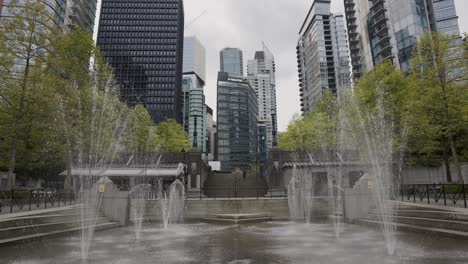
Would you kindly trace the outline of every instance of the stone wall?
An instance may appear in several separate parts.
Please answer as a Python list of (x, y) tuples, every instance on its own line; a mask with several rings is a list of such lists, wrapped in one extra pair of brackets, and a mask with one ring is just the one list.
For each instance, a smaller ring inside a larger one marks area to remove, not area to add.
[[(434, 184), (447, 183), (447, 180), (445, 166), (441, 166), (439, 167), (424, 167), (404, 168), (402, 171), (403, 184)], [(468, 183), (468, 163), (464, 162), (466, 163), (461, 163), (462, 171), (463, 178), (465, 183)], [(452, 162), (451, 166), (452, 182), (458, 182), (458, 178), (456, 172), (454, 164)]]
[[(231, 200), (227, 199), (219, 200), (204, 199), (204, 200), (185, 200), (184, 220), (198, 220), (216, 214), (237, 214), (242, 213), (246, 214), (250, 213), (271, 215), (274, 220), (289, 220), (289, 214), (288, 201), (285, 199), (245, 199)], [(150, 200), (146, 202), (146, 213), (144, 217), (151, 221), (161, 221), (160, 200)]]

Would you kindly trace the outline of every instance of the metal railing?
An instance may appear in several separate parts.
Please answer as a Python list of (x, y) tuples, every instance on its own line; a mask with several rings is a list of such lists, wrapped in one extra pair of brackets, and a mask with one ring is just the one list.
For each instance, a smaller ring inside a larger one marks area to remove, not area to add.
[(191, 191), (187, 198), (190, 199), (201, 199), (199, 200), (208, 199), (276, 199), (283, 198), (283, 199), (288, 197), (287, 190), (283, 188), (266, 188), (244, 187), (245, 188), (237, 187), (218, 187), (216, 188), (202, 188), (196, 192)]
[(57, 191), (49, 189), (35, 189), (33, 190), (18, 190), (0, 191), (0, 213), (11, 213), (25, 211), (30, 211), (40, 209), (45, 209), (53, 207), (58, 207), (71, 205), (77, 203), (75, 194), (71, 191)]
[(400, 196), (402, 201), (412, 202), (416, 203), (439, 204), (448, 205), (463, 206), (467, 208), (468, 185), (460, 184), (414, 184), (410, 185), (401, 185)]

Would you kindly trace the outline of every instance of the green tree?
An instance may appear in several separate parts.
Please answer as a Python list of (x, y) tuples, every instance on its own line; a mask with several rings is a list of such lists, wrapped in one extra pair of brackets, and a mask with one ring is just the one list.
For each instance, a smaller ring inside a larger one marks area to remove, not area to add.
[(127, 149), (132, 152), (141, 153), (155, 151), (156, 145), (155, 147), (154, 136), (151, 135), (154, 134), (154, 129), (152, 129), (153, 123), (152, 119), (145, 107), (142, 105), (138, 105), (133, 109), (131, 110), (129, 120), (129, 134), (127, 144)]
[[(401, 71), (397, 69), (389, 62), (385, 62), (378, 65), (371, 71), (364, 75), (362, 79), (354, 86), (354, 104), (359, 108), (354, 110), (349, 108), (344, 111), (350, 111), (350, 126), (355, 127), (361, 123), (359, 122), (364, 122), (364, 127), (369, 127), (371, 122), (379, 122), (390, 125), (392, 131), (387, 131), (391, 134), (393, 141), (393, 151), (396, 153), (402, 149), (406, 143), (407, 133), (407, 126), (403, 120), (403, 116), (407, 107), (408, 80)], [(360, 132), (363, 128), (355, 130)]]
[(41, 81), (46, 69), (46, 59), (49, 52), (53, 26), (50, 17), (46, 15), (44, 3), (36, 1), (29, 1), (19, 4), (14, 0), (8, 7), (9, 17), (0, 19), (0, 38), (2, 42), (0, 49), (0, 76), (1, 80), (0, 87), (0, 112), (2, 112), (2, 128), (6, 133), (4, 140), (8, 145), (8, 170), (9, 174), (8, 187), (12, 187), (15, 181), (14, 175), (19, 147), (22, 143), (29, 144), (21, 140), (27, 130), (31, 128), (30, 120), (35, 118), (34, 106), (40, 101), (40, 90), (45, 87)]
[(188, 135), (185, 131), (182, 126), (172, 119), (170, 119), (160, 123), (152, 128), (152, 135), (151, 144), (155, 143), (160, 147), (160, 151), (167, 152), (176, 152), (189, 151), (191, 147), (189, 140)]
[(459, 160), (460, 146), (466, 136), (466, 129), (468, 125), (468, 94), (466, 89), (467, 63), (466, 51), (454, 37), (435, 32), (423, 35), (416, 45), (411, 70), (412, 85), (408, 95), (412, 103), (408, 113), (408, 119), (412, 121), (413, 127), (425, 130), (414, 130), (414, 137), (422, 136), (428, 139), (414, 147), (422, 152), (431, 152), (438, 149), (442, 150), (449, 182), (451, 179), (451, 173), (449, 163), (449, 153), (455, 165), (455, 171), (459, 180), (463, 182)]
[(306, 151), (331, 149), (336, 144), (335, 131), (337, 124), (337, 116), (338, 108), (336, 96), (329, 91), (325, 91), (320, 101), (316, 103), (313, 109), (303, 117), (296, 115), (290, 123), (286, 132), (280, 133), (278, 144), (279, 148), (288, 151)]

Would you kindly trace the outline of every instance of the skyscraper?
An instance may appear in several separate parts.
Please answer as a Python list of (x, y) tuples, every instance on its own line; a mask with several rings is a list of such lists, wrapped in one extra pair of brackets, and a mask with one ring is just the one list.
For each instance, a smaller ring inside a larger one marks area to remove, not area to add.
[(253, 60), (249, 60), (247, 70), (249, 83), (256, 93), (258, 102), (258, 115), (259, 125), (261, 122), (261, 129), (265, 129), (265, 139), (258, 141), (265, 143), (265, 146), (258, 146), (262, 149), (267, 150), (277, 145), (277, 117), (276, 94), (276, 87), (275, 76), (276, 70), (274, 56), (263, 43), (263, 51), (257, 51)]
[(228, 74), (229, 76), (236, 77), (243, 76), (244, 72), (243, 71), (243, 51), (237, 48), (231, 48), (227, 47), (229, 48), (225, 48), (220, 51), (220, 68), (221, 72), (229, 73)]
[(232, 77), (224, 72), (218, 72), (217, 95), (217, 157), (221, 164), (222, 171), (231, 171), (236, 168), (245, 170), (255, 161), (258, 146), (257, 121), (258, 106), (255, 92), (251, 87), (246, 79), (241, 77)]
[(158, 123), (167, 119), (175, 119), (181, 123), (182, 115), (181, 111), (182, 101), (182, 73), (184, 30), (184, 9), (182, 0), (153, 0), (137, 1), (103, 0), (101, 11), (97, 44), (103, 53), (105, 59), (114, 69), (115, 76), (120, 86), (121, 99), (129, 105), (143, 104), (149, 112), (155, 122)]
[(453, 35), (460, 36), (460, 31), (458, 23), (458, 17), (456, 11), (454, 0), (432, 0), (433, 4), (433, 9), (436, 29), (438, 32), (442, 32), (449, 35)]
[(312, 109), (314, 105), (322, 96), (324, 90), (329, 89), (334, 92), (340, 89), (346, 88), (350, 86), (349, 53), (346, 28), (343, 15), (337, 15), (330, 13), (330, 0), (315, 0), (312, 5), (302, 26), (299, 33), (300, 37), (298, 41), (297, 50), (298, 67), (300, 87), (301, 107), (302, 112), (306, 113)]
[(92, 33), (94, 29), (94, 25), (96, 13), (97, 0), (76, 0), (72, 1), (68, 0), (67, 3), (68, 8), (66, 10), (65, 14), (70, 20), (70, 27), (78, 27), (88, 31)]
[(398, 68), (405, 72), (409, 72), (409, 64), (414, 46), (417, 41), (425, 32), (436, 31), (453, 35), (459, 35), (458, 20), (455, 9), (454, 0), (344, 0), (348, 29), (354, 80), (359, 79), (363, 73), (369, 71), (377, 64), (383, 61), (390, 60)]
[(205, 154), (206, 154), (206, 109), (204, 92), (206, 60), (205, 49), (198, 39), (194, 36), (189, 37), (185, 37), (184, 43), (183, 66), (183, 82), (182, 80), (183, 104), (182, 112), (183, 118), (183, 125), (189, 136), (190, 144), (191, 142), (193, 148), (198, 150)]

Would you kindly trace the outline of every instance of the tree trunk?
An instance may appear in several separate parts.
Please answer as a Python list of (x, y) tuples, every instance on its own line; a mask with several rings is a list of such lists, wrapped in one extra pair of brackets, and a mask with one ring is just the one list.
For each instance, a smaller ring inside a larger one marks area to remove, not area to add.
[(449, 141), (451, 152), (455, 167), (456, 173), (458, 177), (458, 181), (460, 184), (464, 184), (464, 181), (462, 173), (460, 164), (458, 158), (454, 141), (452, 136), (450, 134), (449, 136)]
[(21, 86), (20, 103), (18, 110), (15, 116), (14, 129), (12, 137), (12, 140), (10, 148), (10, 160), (8, 174), (8, 182), (7, 189), (12, 189), (15, 184), (16, 177), (14, 173), (16, 162), (17, 145), (19, 130), (20, 125), (23, 114), (27, 85), (27, 79), (29, 74), (29, 70), (32, 50), (32, 35), (29, 40), (28, 46), (28, 50), (26, 58), (26, 63), (25, 68), (21, 82)]
[(451, 183), (453, 180), (451, 175), (450, 164), (448, 155), (447, 151), (446, 144), (444, 144), (443, 156), (443, 160), (444, 160), (446, 174), (447, 182)]

